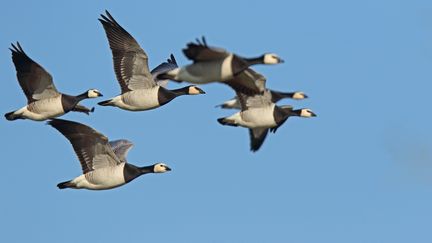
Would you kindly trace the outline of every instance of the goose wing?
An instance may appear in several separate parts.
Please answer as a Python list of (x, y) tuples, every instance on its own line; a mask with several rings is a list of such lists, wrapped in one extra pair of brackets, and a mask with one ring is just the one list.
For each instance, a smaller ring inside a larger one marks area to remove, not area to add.
[(250, 68), (247, 68), (247, 69), (235, 76), (234, 77), (234, 78), (224, 82), (224, 83), (228, 85), (232, 88), (238, 93), (242, 93), (246, 95), (253, 95), (262, 93), (266, 89), (265, 87), (266, 79), (263, 75), (256, 72)]
[(165, 73), (178, 67), (176, 60), (173, 54), (171, 54), (167, 61), (160, 64), (152, 70), (151, 71), (153, 78), (157, 83), (159, 86), (166, 87), (167, 84), (169, 80), (167, 79), (159, 79), (156, 77), (160, 74)]
[(148, 63), (148, 56), (133, 37), (122, 27), (115, 20), (107, 10), (106, 12), (106, 16), (102, 14), (99, 20), (102, 24), (105, 30), (113, 56), (114, 68), (117, 79), (121, 87), (122, 93), (138, 89), (144, 89), (153, 87), (157, 85), (152, 76), (149, 70)]
[(47, 123), (52, 126), (66, 137), (72, 145), (79, 160), (84, 174), (100, 168), (111, 167), (115, 166), (121, 163), (108, 142), (108, 138), (90, 127), (80, 123), (61, 119), (53, 119)]
[(268, 133), (269, 128), (255, 128), (253, 129), (249, 129), (250, 141), (250, 147), (251, 151), (256, 152), (262, 145)]
[(213, 47), (209, 47), (204, 37), (202, 37), (202, 40), (196, 39), (196, 43), (192, 42), (188, 43), (186, 48), (183, 49), (183, 52), (188, 59), (194, 61), (194, 62), (203, 61), (210, 61), (224, 58), (230, 55), (232, 53), (227, 52), (225, 49)]
[(41, 66), (37, 63), (32, 60), (23, 50), (19, 43), (17, 41), (17, 45), (11, 44), (13, 46), (10, 49), (12, 53), (12, 59), (16, 69), (17, 75), (18, 80), (21, 87), (26, 96), (29, 103), (33, 102), (37, 100), (45, 99), (55, 97), (59, 95), (59, 93), (54, 85), (52, 76)]
[[(259, 91), (258, 93), (252, 94), (238, 88), (233, 88), (236, 90), (237, 96), (240, 102), (242, 110), (246, 110), (250, 108), (258, 108), (268, 106), (272, 104), (270, 92), (265, 88), (266, 78), (262, 75), (249, 68), (237, 76), (245, 77), (240, 79), (236, 78), (236, 80), (229, 82), (234, 83), (246, 83), (251, 86), (253, 84)], [(233, 87), (232, 84), (228, 84)]]
[(129, 141), (124, 139), (122, 139), (118, 140), (110, 141), (109, 143), (112, 149), (118, 158), (123, 162), (127, 162), (127, 160), (126, 158), (129, 151), (133, 146), (133, 143)]

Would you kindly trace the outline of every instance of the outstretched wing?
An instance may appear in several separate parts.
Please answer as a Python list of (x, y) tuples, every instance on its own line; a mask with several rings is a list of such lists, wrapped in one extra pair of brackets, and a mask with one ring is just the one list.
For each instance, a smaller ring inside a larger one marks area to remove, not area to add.
[(73, 147), (75, 152), (79, 159), (84, 174), (97, 169), (107, 167), (111, 167), (120, 164), (121, 162), (112, 149), (108, 142), (108, 138), (90, 127), (80, 123), (61, 119), (53, 119), (47, 123), (52, 126), (65, 136), (69, 140)]
[(59, 94), (52, 80), (52, 76), (41, 66), (26, 55), (19, 43), (17, 41), (17, 45), (11, 44), (13, 46), (10, 49), (12, 53), (12, 59), (16, 69), (17, 73), (17, 77), (20, 85), (27, 98), (28, 103), (38, 100), (50, 98), (58, 96)]
[(167, 79), (159, 79), (156, 77), (160, 74), (165, 73), (178, 67), (177, 63), (173, 54), (171, 54), (167, 61), (162, 63), (153, 69), (151, 72), (152, 75), (154, 80), (156, 81), (159, 86), (166, 87), (167, 84), (169, 80)]
[(250, 68), (237, 75), (243, 77), (239, 80), (246, 84), (246, 81), (249, 85), (253, 84), (259, 91), (259, 93), (251, 94), (244, 92), (240, 90), (236, 89), (237, 96), (240, 102), (242, 110), (246, 110), (250, 108), (258, 108), (268, 106), (272, 104), (270, 92), (265, 88), (266, 79), (264, 76), (256, 72)]
[(256, 72), (252, 69), (251, 68), (247, 68), (247, 69), (241, 72), (232, 79), (224, 82), (225, 83), (235, 90), (237, 94), (240, 93), (244, 94), (249, 96), (259, 94), (265, 91), (266, 87), (265, 89), (266, 78), (262, 75)]
[(251, 151), (256, 152), (262, 145), (268, 133), (269, 128), (252, 128), (254, 129), (249, 129), (250, 141), (250, 147)]
[(183, 52), (188, 59), (194, 61), (194, 62), (201, 61), (208, 61), (220, 59), (224, 58), (230, 55), (232, 53), (230, 53), (225, 50), (221, 48), (211, 47), (208, 46), (204, 37), (202, 37), (202, 41), (198, 39), (196, 39), (196, 43), (191, 42), (187, 44), (187, 46), (183, 51)]
[(105, 16), (101, 14), (101, 18), (99, 20), (102, 24), (105, 30), (113, 56), (114, 68), (117, 79), (121, 87), (122, 93), (124, 93), (132, 90), (150, 88), (156, 86), (156, 84), (149, 70), (148, 63), (148, 59), (147, 55), (134, 38), (122, 27), (115, 20), (107, 10)]
[(133, 146), (133, 143), (129, 141), (124, 139), (122, 139), (118, 140), (110, 141), (109, 143), (114, 152), (119, 159), (123, 162), (127, 162), (127, 160), (126, 158), (129, 151)]

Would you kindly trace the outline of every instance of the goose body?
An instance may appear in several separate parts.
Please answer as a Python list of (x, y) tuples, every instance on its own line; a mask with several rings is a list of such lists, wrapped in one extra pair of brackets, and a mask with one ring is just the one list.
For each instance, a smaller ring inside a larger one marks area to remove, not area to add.
[(95, 190), (103, 190), (115, 188), (127, 184), (123, 174), (126, 163), (121, 163), (121, 164), (111, 167), (100, 168), (100, 169), (86, 173), (75, 178), (67, 183), (69, 186), (78, 189), (82, 189), (82, 188), (86, 189)]
[[(210, 47), (208, 46), (204, 37), (201, 40), (197, 39), (197, 43), (189, 42), (183, 52), (187, 58), (193, 61), (193, 63), (183, 67), (172, 69), (158, 76), (180, 82), (185, 81), (194, 84), (205, 84), (213, 82), (218, 82), (229, 83), (233, 81), (234, 77), (252, 65), (259, 64), (278, 64), (284, 61), (275, 54), (270, 53), (254, 58), (244, 58), (220, 48)], [(241, 82), (237, 82), (238, 88), (242, 88), (247, 91), (251, 91), (249, 86), (243, 86)]]
[(237, 67), (241, 65), (235, 65), (233, 59), (237, 61), (237, 57), (234, 59), (234, 54), (230, 54), (222, 59), (215, 60), (203, 62), (199, 62), (195, 63), (179, 68), (177, 68), (167, 72), (170, 78), (175, 81), (186, 81), (193, 84), (204, 84), (221, 81), (221, 82), (229, 80), (233, 78), (235, 74), (239, 73), (243, 70), (245, 66)]
[(54, 85), (51, 75), (35, 62), (26, 55), (19, 43), (18, 42), (16, 47), (13, 43), (11, 48), (12, 54), (12, 58), (16, 68), (18, 81), (26, 96), (28, 101), (28, 104), (20, 109), (5, 114), (6, 120), (28, 119), (40, 121), (60, 116), (70, 111), (84, 112), (88, 114), (93, 111), (93, 110), (79, 104), (81, 100), (89, 98), (95, 98), (103, 95), (97, 89), (91, 89), (77, 96), (68, 95), (58, 92)]
[(257, 108), (249, 109), (242, 111), (236, 113), (231, 116), (225, 118), (224, 117), (225, 121), (229, 121), (229, 125), (235, 125), (244, 127), (249, 128), (259, 128), (263, 127), (268, 128), (273, 127), (277, 125), (274, 115), (275, 104), (270, 104), (272, 105)]
[(218, 122), (223, 125), (236, 126), (241, 126), (249, 129), (250, 139), (250, 147), (253, 152), (257, 151), (263, 143), (269, 131), (275, 132), (290, 116), (310, 117), (317, 116), (309, 109), (305, 109), (293, 110), (293, 106), (277, 106), (272, 100), (272, 96), (269, 90), (265, 88), (265, 78), (261, 75), (249, 68), (244, 71), (249, 76), (255, 77), (256, 86), (265, 91), (259, 94), (249, 95), (241, 92), (235, 89), (241, 105), (241, 111), (236, 113), (231, 116), (218, 119)]
[(71, 180), (60, 183), (57, 185), (60, 189), (69, 188), (78, 189), (101, 190), (110, 189), (121, 186), (129, 182), (142, 175), (149, 173), (163, 173), (171, 170), (168, 166), (162, 163), (157, 163), (150, 166), (138, 167), (127, 162), (126, 157), (128, 152), (133, 145), (132, 143), (126, 140), (118, 140), (109, 142), (107, 137), (88, 126), (80, 123), (58, 119), (53, 119), (47, 123), (52, 126), (65, 136), (71, 143), (80, 161), (83, 172), (83, 174)]
[(178, 96), (203, 94), (206, 93), (196, 86), (189, 86), (175, 90), (169, 90), (161, 86), (165, 86), (164, 81), (157, 78), (157, 74), (171, 70), (177, 67), (177, 63), (172, 55), (168, 62), (163, 63), (150, 72), (148, 65), (148, 56), (135, 39), (122, 27), (118, 24), (107, 10), (105, 15), (101, 15), (100, 21), (104, 28), (112, 51), (115, 73), (121, 88), (121, 94), (109, 100), (97, 103), (103, 106), (114, 106), (125, 110), (134, 111), (142, 111), (156, 108), (166, 104)]

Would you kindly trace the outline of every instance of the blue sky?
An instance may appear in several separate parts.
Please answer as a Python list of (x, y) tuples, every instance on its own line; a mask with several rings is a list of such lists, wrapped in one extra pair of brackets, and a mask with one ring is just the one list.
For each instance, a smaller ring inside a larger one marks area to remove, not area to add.
[[(0, 120), (3, 156), (0, 177), (0, 242), (194, 242), (225, 243), (238, 242), (355, 243), (366, 242), (395, 243), (402, 242), (427, 243), (432, 241), (432, 140), (430, 103), (432, 52), (432, 1), (314, 1), (305, 1), (127, 1), (97, 1), (73, 3), (56, 1), (9, 1), (0, 3), (0, 60), (2, 83), (0, 109), (3, 113), (22, 107), (27, 102), (18, 84), (8, 48), (11, 42), (19, 41), (29, 56), (42, 65), (53, 75), (57, 88), (64, 93), (76, 94), (95, 87), (107, 97), (116, 96), (120, 91), (113, 72), (111, 54), (105, 34), (97, 18), (106, 9), (134, 36), (149, 55), (150, 66), (154, 67), (173, 53), (181, 65), (188, 63), (181, 51), (187, 42), (205, 34), (210, 45), (223, 47), (244, 56), (255, 56), (267, 52), (276, 52), (287, 61), (282, 65), (255, 67), (268, 78), (268, 88), (288, 91), (303, 90), (311, 99), (283, 103), (312, 109), (319, 116), (313, 119), (291, 118), (275, 133), (269, 136), (259, 152), (250, 153), (247, 129), (220, 126), (215, 119), (233, 113), (213, 107), (234, 95), (226, 85), (203, 85), (206, 95), (178, 98), (160, 109), (136, 113), (98, 105), (93, 115), (69, 114), (62, 117), (88, 124), (112, 139), (127, 138), (135, 144), (128, 157), (130, 162), (141, 166), (162, 161), (174, 168), (170, 173), (144, 176), (123, 187), (108, 191), (57, 190), (56, 183), (79, 176), (81, 169), (70, 144), (57, 131), (41, 122)], [(99, 99), (84, 101), (86, 106), (95, 106)]]

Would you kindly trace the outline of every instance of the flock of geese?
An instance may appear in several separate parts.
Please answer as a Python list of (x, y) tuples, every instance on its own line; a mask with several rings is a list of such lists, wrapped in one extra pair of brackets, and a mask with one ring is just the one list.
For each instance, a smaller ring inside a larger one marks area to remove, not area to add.
[[(150, 71), (148, 64), (148, 56), (133, 37), (107, 12), (99, 20), (105, 30), (112, 53), (115, 72), (122, 94), (98, 103), (102, 106), (111, 106), (130, 111), (143, 111), (157, 108), (166, 104), (179, 96), (206, 94), (197, 85), (217, 82), (226, 84), (236, 91), (237, 96), (218, 106), (227, 109), (239, 109), (240, 111), (228, 117), (219, 118), (218, 122), (223, 125), (244, 127), (249, 129), (250, 139), (250, 149), (255, 152), (261, 147), (269, 131), (274, 133), (290, 116), (307, 117), (317, 116), (309, 109), (295, 109), (289, 105), (278, 106), (274, 104), (283, 98), (304, 99), (308, 96), (302, 92), (282, 92), (266, 89), (266, 78), (249, 67), (253, 65), (260, 64), (272, 65), (282, 63), (282, 59), (275, 54), (269, 53), (253, 58), (246, 58), (219, 48), (209, 47), (204, 37), (196, 40), (196, 43), (188, 43), (183, 52), (192, 63), (180, 68), (172, 54), (169, 59)], [(52, 76), (40, 65), (31, 59), (18, 42), (11, 47), (12, 59), (16, 69), (18, 82), (27, 98), (27, 105), (19, 109), (5, 114), (7, 120), (27, 119), (41, 121), (49, 119), (48, 123), (66, 137), (72, 145), (81, 165), (83, 174), (71, 180), (57, 184), (60, 189), (66, 188), (100, 190), (114, 188), (125, 184), (142, 175), (149, 173), (163, 173), (171, 170), (164, 162), (142, 167), (128, 163), (126, 157), (133, 144), (125, 139), (111, 141), (105, 136), (89, 126), (76, 122), (55, 118), (71, 111), (89, 114), (95, 111), (80, 104), (84, 99), (101, 97), (103, 95), (96, 89), (90, 89), (78, 95), (70, 95), (59, 92), (54, 85)], [(166, 88), (169, 79), (175, 82), (187, 82), (193, 84), (182, 88), (170, 90)]]

